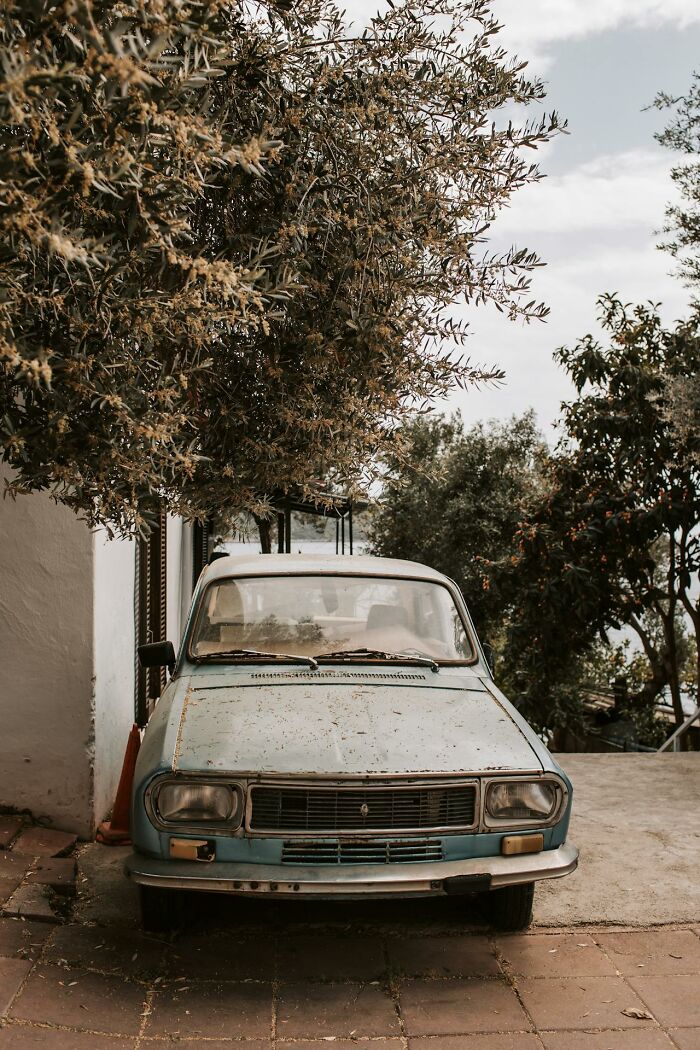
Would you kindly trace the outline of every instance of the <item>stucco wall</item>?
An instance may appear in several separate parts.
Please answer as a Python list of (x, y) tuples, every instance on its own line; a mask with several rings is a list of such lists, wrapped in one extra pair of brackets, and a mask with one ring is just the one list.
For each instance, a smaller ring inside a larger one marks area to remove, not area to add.
[(95, 737), (94, 788), (94, 818), (96, 824), (106, 816), (111, 808), (119, 778), (128, 734), (134, 720), (135, 663), (135, 628), (134, 609), (135, 587), (135, 542), (116, 539), (111, 540), (101, 531), (93, 534), (93, 602), (94, 606), (93, 637), (94, 692), (93, 696)]
[(166, 615), (167, 637), (178, 650), (184, 624), (184, 618), (191, 594), (191, 540), (188, 527), (180, 519), (169, 515), (167, 525), (167, 602)]
[[(121, 540), (108, 540), (103, 532), (94, 535), (94, 709), (95, 731), (94, 798), (95, 824), (105, 818), (110, 811), (121, 771), (127, 736), (134, 719), (135, 658), (135, 543)], [(183, 611), (188, 608), (191, 595), (192, 558), (190, 529), (179, 518), (169, 517), (167, 537), (167, 598), (166, 615), (167, 637), (178, 647), (184, 624)]]
[[(97, 823), (109, 814), (119, 778), (128, 734), (134, 719), (135, 662), (135, 542), (109, 539), (104, 531), (91, 532), (73, 513), (41, 494), (23, 497), (15, 503), (0, 499), (0, 805), (28, 809), (58, 826), (91, 838)], [(191, 593), (192, 559), (190, 528), (173, 517), (168, 522), (167, 588), (167, 636), (178, 646)]]
[(92, 767), (93, 731), (91, 704), (93, 591), (92, 586), (92, 539), (89, 532), (71, 511), (52, 502), (47, 495), (22, 496), (15, 502), (0, 497), (0, 804), (33, 810), (34, 815), (48, 817), (56, 826), (89, 834), (92, 821)]

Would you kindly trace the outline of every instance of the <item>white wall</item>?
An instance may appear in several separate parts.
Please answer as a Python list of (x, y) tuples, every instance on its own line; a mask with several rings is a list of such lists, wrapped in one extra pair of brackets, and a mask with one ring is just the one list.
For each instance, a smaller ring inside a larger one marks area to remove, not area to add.
[[(93, 591), (92, 586), (92, 539), (85, 525), (68, 509), (58, 506), (43, 493), (19, 497), (16, 502), (0, 497), (0, 804), (29, 809), (38, 817), (47, 817), (57, 826), (90, 835), (92, 822), (92, 772), (93, 730), (91, 704)], [(7, 475), (0, 466), (0, 486)]]
[[(94, 812), (96, 824), (107, 816), (111, 808), (119, 778), (128, 734), (134, 720), (135, 666), (135, 543), (108, 539), (105, 533), (96, 533), (94, 539), (94, 711), (95, 735)], [(192, 560), (191, 529), (179, 518), (169, 516), (167, 527), (167, 595), (166, 618), (167, 636), (178, 649), (191, 596)]]
[(191, 527), (180, 519), (169, 515), (167, 522), (167, 598), (166, 619), (167, 637), (178, 650), (184, 628), (192, 591), (192, 542)]
[(116, 539), (110, 541), (104, 531), (93, 533), (93, 671), (94, 677), (92, 699), (95, 746), (93, 811), (96, 824), (110, 812), (121, 771), (128, 734), (134, 721), (135, 707), (135, 542)]
[[(92, 838), (96, 825), (109, 814), (121, 771), (125, 747), (135, 712), (135, 542), (109, 539), (104, 531), (90, 532), (74, 513), (38, 493), (13, 501), (0, 499), (0, 805), (29, 809), (38, 817), (47, 817), (56, 827), (75, 831), (83, 838)], [(177, 518), (169, 518), (167, 557), (167, 635), (178, 647), (191, 597), (192, 563), (191, 528)]]
[(193, 526), (189, 523), (181, 522), (182, 534), (179, 589), (180, 611), (180, 633), (177, 641), (179, 646), (187, 621), (194, 587), (193, 578), (194, 559), (193, 554)]

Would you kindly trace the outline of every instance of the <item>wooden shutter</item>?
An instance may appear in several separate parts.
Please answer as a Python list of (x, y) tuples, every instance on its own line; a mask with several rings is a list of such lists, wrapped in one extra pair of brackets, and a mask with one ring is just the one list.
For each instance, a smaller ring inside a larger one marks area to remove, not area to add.
[[(147, 540), (139, 540), (137, 552), (137, 581), (138, 591), (137, 614), (137, 644), (167, 640), (167, 514), (163, 511)], [(166, 683), (166, 668), (143, 669), (139, 666), (137, 674), (136, 718), (138, 726), (145, 725)]]
[[(167, 604), (167, 516), (163, 510), (160, 515), (157, 528), (153, 531), (149, 540), (151, 566), (150, 599), (150, 609), (149, 620), (153, 641), (165, 641), (167, 637), (167, 624), (166, 620)], [(149, 699), (155, 703), (166, 684), (166, 668), (150, 668)]]
[(208, 563), (209, 551), (209, 543), (211, 532), (211, 526), (208, 521), (202, 522), (196, 521), (194, 525), (192, 534), (193, 542), (193, 574), (192, 587), (196, 587), (199, 577), (203, 569)]

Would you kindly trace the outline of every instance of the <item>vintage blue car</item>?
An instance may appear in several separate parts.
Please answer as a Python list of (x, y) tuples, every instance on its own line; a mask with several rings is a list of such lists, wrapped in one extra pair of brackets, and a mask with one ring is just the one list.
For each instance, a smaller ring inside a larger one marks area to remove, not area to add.
[(169, 642), (140, 647), (146, 666), (170, 665), (171, 676), (145, 732), (135, 775), (132, 821), (133, 852), (125, 867), (140, 891), (144, 926), (154, 929), (174, 925), (186, 889), (285, 898), (413, 897), (487, 892), (490, 920), (501, 929), (522, 929), (531, 919), (534, 881), (568, 874), (577, 866), (577, 849), (566, 841), (572, 798), (571, 784), (538, 737), (497, 688), (459, 590), (451, 580), (418, 563), (368, 557), (284, 555), (221, 557), (202, 572), (178, 657)]

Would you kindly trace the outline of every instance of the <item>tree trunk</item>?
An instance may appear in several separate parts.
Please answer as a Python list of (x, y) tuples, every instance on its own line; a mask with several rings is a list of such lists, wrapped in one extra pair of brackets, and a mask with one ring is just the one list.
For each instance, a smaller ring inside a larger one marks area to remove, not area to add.
[(679, 545), (679, 567), (680, 565), (678, 595), (684, 609), (692, 624), (695, 638), (696, 658), (696, 705), (700, 706), (700, 600), (693, 601), (688, 592), (689, 584), (695, 571), (694, 560), (688, 553), (688, 543), (691, 530), (687, 527), (682, 530)]
[[(661, 617), (666, 641), (667, 663), (670, 689), (675, 720), (677, 728), (682, 725), (685, 719), (682, 703), (680, 684), (675, 617), (677, 601), (676, 583), (677, 577), (677, 547), (674, 534), (670, 533), (669, 542), (668, 596), (669, 600), (667, 615)], [(680, 750), (688, 750), (689, 744), (688, 735), (684, 734), (678, 741)]]
[(261, 546), (261, 550), (263, 554), (268, 554), (272, 553), (271, 523), (269, 519), (263, 518), (255, 515), (255, 521), (258, 528)]

